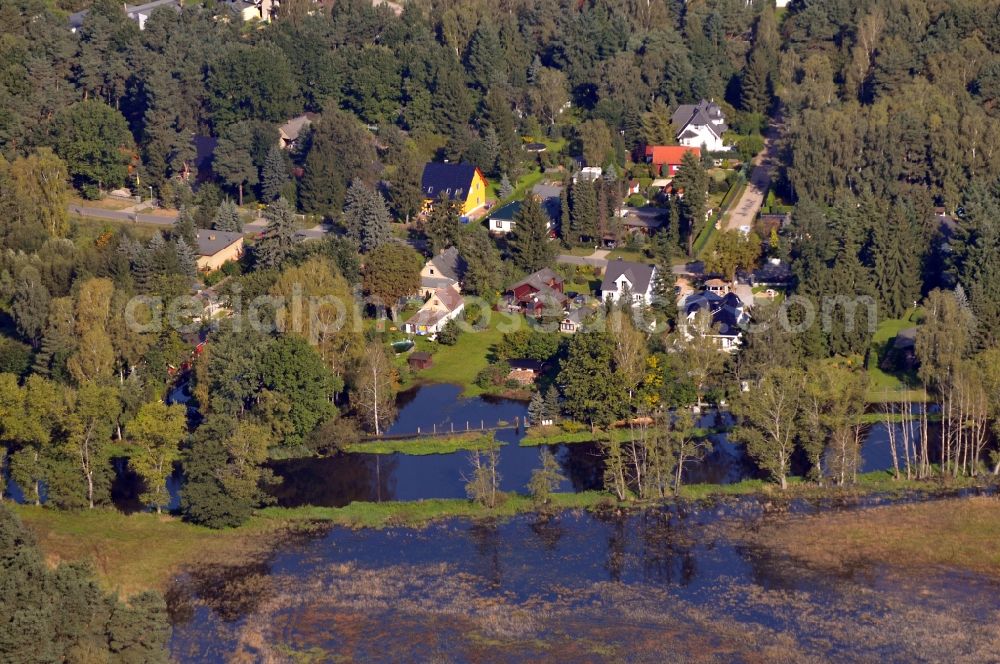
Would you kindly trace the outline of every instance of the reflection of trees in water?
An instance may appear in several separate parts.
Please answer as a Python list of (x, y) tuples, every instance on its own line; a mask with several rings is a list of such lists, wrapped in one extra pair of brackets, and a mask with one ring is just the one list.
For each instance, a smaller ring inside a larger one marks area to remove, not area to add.
[(565, 529), (558, 517), (542, 514), (538, 514), (536, 520), (529, 525), (531, 529), (545, 550), (551, 551), (555, 551), (560, 541), (565, 534)]
[(609, 512), (595, 514), (595, 518), (608, 526), (607, 547), (604, 565), (611, 581), (622, 581), (630, 572), (630, 565), (648, 581), (686, 585), (693, 580), (698, 571), (695, 548), (697, 524), (690, 520), (689, 514), (682, 509), (673, 507), (663, 510), (646, 510), (632, 517)]
[(469, 532), (479, 555), (479, 559), (483, 565), (482, 575), (494, 587), (500, 587), (503, 580), (503, 572), (500, 558), (502, 542), (502, 537), (498, 526), (491, 522), (477, 522), (470, 527)]
[(597, 445), (592, 443), (578, 443), (576, 444), (553, 445), (548, 448), (556, 457), (564, 474), (571, 485), (574, 492), (603, 489), (604, 458)]
[(332, 457), (290, 460), (271, 463), (271, 468), (283, 480), (269, 490), (280, 506), (291, 507), (306, 505), (341, 507), (353, 501), (379, 502), (394, 499), (396, 486), (395, 474), (399, 461), (395, 456), (368, 454), (340, 454)]
[[(145, 483), (129, 464), (127, 458), (121, 457), (116, 457), (111, 459), (113, 474), (110, 490), (112, 504), (119, 510), (126, 514), (130, 514), (146, 510), (147, 506), (141, 502), (140, 497), (145, 490)], [(178, 499), (178, 494), (183, 482), (183, 475), (180, 462), (174, 464), (173, 471), (167, 480), (167, 489), (170, 494), (172, 504), (176, 506)]]
[(261, 604), (271, 593), (271, 566), (267, 559), (237, 565), (225, 565), (217, 564), (193, 566), (170, 586), (165, 597), (171, 624), (184, 624), (194, 619), (196, 605), (204, 604), (223, 621), (231, 622), (256, 611)]
[(695, 540), (693, 530), (695, 524), (689, 521), (690, 515), (681, 505), (660, 511), (643, 511), (636, 519), (641, 545), (640, 558), (644, 574), (647, 580), (654, 580), (667, 583), (689, 584), (697, 573), (696, 557), (694, 551)]

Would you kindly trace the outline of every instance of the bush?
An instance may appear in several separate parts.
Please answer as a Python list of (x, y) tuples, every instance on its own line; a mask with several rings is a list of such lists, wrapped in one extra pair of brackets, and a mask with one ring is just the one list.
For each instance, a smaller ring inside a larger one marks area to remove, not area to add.
[(626, 201), (627, 205), (634, 207), (641, 207), (645, 205), (647, 201), (645, 197), (642, 194), (636, 193), (629, 196)]
[(0, 372), (5, 373), (10, 373), (19, 376), (26, 374), (32, 363), (32, 355), (30, 346), (13, 339), (5, 337), (0, 338)]
[(558, 425), (562, 430), (567, 433), (577, 433), (588, 428), (584, 424), (571, 420), (564, 420)]
[(441, 331), (437, 334), (437, 340), (440, 344), (452, 346), (457, 343), (460, 332), (460, 330), (455, 320), (449, 320)]
[(509, 365), (505, 362), (499, 362), (494, 364), (489, 365), (478, 373), (475, 381), (477, 386), (483, 389), (487, 389), (502, 385), (510, 371)]

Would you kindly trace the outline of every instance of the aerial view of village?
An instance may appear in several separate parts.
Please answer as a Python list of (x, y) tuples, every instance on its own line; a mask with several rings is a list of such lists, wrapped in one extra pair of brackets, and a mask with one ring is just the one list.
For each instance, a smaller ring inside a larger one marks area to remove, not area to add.
[(0, 664), (419, 662), (995, 662), (1000, 653), (1000, 0), (152, 0), (0, 0)]

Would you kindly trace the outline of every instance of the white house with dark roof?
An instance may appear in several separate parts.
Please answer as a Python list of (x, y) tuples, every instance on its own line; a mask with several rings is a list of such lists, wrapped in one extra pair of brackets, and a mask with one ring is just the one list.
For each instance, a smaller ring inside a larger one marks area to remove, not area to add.
[(430, 297), (413, 316), (404, 323), (404, 331), (411, 334), (424, 335), (434, 335), (441, 331), (448, 321), (455, 319), (464, 309), (464, 300), (454, 285), (434, 290)]
[(653, 290), (656, 272), (655, 265), (638, 263), (615, 259), (608, 263), (601, 286), (601, 300), (618, 302), (624, 294), (629, 293), (634, 303), (652, 304)]
[(703, 148), (710, 152), (720, 152), (728, 149), (723, 140), (723, 135), (727, 128), (725, 118), (720, 106), (713, 101), (702, 100), (697, 104), (690, 104), (680, 105), (672, 116), (671, 121), (676, 133), (675, 137), (681, 146), (696, 148)]

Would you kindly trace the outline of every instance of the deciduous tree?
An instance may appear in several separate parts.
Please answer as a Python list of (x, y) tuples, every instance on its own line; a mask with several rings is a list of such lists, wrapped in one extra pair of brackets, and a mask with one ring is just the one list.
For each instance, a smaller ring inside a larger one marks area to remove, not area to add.
[(144, 503), (155, 506), (157, 513), (161, 512), (162, 507), (169, 503), (170, 497), (166, 487), (167, 479), (173, 471), (173, 464), (180, 459), (180, 444), (186, 435), (186, 417), (185, 408), (182, 404), (167, 405), (161, 401), (144, 404), (128, 426), (128, 437), (133, 446), (133, 451), (129, 459), (129, 463), (144, 481), (146, 489), (141, 498)]

